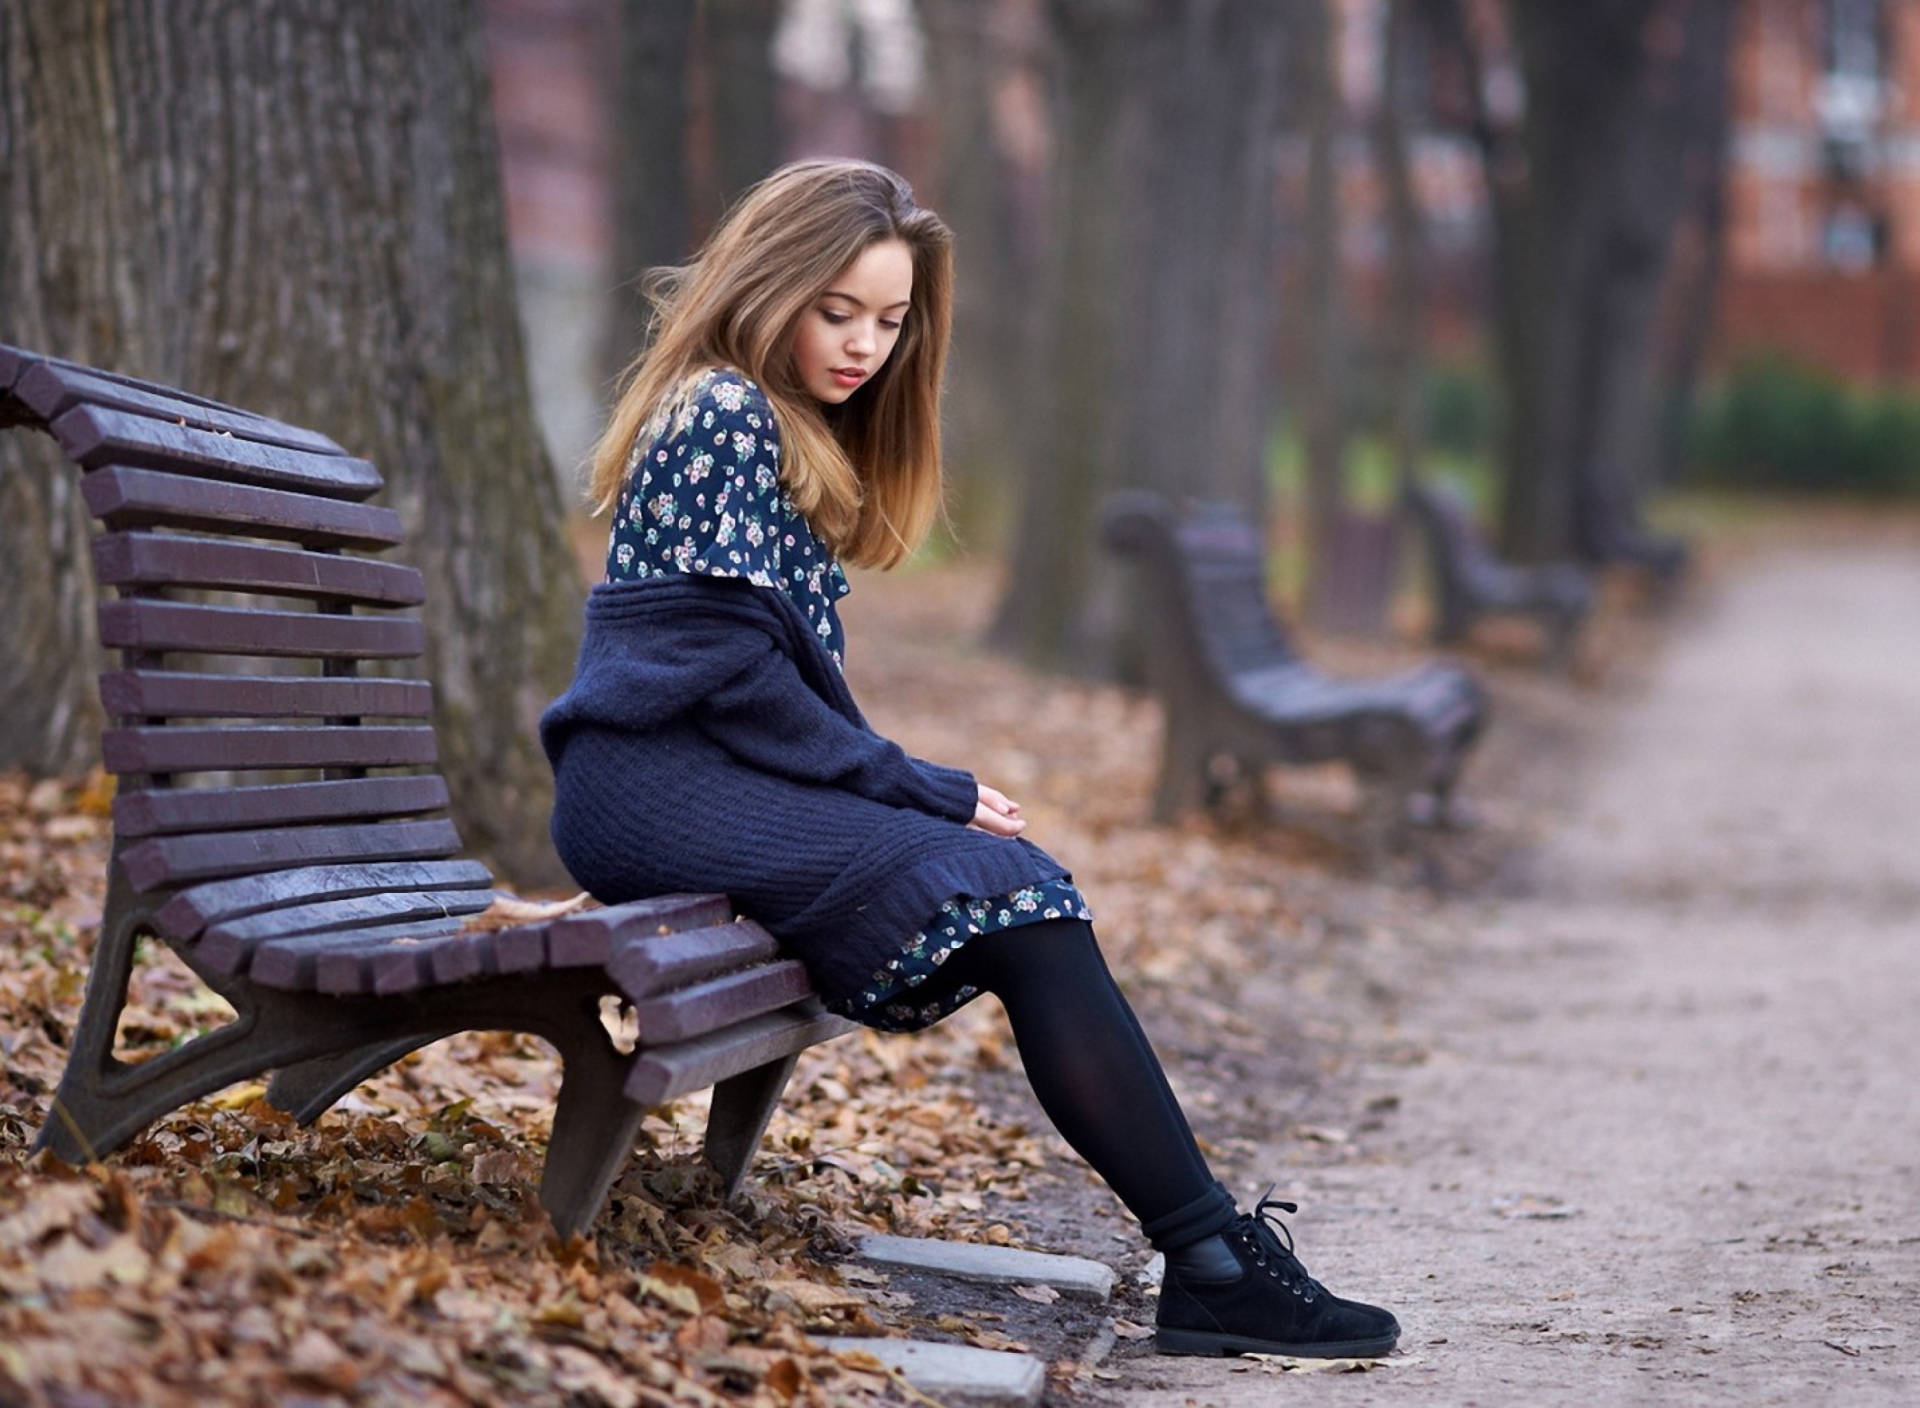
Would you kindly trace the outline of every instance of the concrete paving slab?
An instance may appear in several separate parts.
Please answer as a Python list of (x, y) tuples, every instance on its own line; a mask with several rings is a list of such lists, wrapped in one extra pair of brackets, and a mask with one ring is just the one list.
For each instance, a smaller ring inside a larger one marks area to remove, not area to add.
[(1088, 1259), (1013, 1248), (921, 1238), (907, 1238), (877, 1234), (861, 1238), (857, 1256), (876, 1265), (899, 1267), (981, 1284), (1049, 1286), (1063, 1296), (1099, 1302), (1109, 1300), (1116, 1277), (1111, 1267)]
[(817, 1337), (817, 1341), (835, 1352), (863, 1352), (898, 1372), (915, 1389), (943, 1404), (990, 1405), (1039, 1405), (1045, 1388), (1045, 1365), (1039, 1358), (1026, 1354), (987, 1350), (951, 1343), (879, 1338), (841, 1337)]

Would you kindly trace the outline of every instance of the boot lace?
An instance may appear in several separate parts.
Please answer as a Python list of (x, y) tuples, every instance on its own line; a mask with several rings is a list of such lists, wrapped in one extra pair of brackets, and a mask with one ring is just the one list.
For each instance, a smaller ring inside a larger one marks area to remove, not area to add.
[(1269, 1185), (1253, 1212), (1242, 1217), (1236, 1233), (1252, 1254), (1255, 1266), (1310, 1304), (1317, 1298), (1328, 1294), (1323, 1286), (1308, 1273), (1295, 1254), (1290, 1231), (1273, 1210), (1290, 1214), (1297, 1213), (1297, 1204), (1272, 1198), (1273, 1185)]

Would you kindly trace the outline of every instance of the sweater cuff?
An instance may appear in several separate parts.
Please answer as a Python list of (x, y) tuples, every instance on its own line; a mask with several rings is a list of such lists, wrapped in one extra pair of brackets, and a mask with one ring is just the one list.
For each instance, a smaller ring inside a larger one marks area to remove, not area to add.
[(976, 813), (979, 797), (978, 784), (973, 774), (967, 771), (915, 759), (915, 765), (925, 782), (930, 811), (935, 815), (964, 824), (972, 821)]

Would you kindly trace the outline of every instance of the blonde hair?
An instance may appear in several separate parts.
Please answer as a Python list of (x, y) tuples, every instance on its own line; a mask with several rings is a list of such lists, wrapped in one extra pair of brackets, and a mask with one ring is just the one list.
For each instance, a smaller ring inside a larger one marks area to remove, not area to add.
[[(713, 367), (733, 367), (758, 384), (772, 404), (782, 432), (781, 476), (790, 499), (835, 555), (856, 567), (891, 567), (906, 559), (924, 538), (941, 504), (940, 398), (951, 323), (952, 236), (938, 216), (915, 205), (910, 186), (898, 174), (870, 162), (816, 159), (781, 167), (742, 196), (689, 265), (651, 272), (647, 289), (654, 306), (649, 345), (627, 370), (616, 406), (593, 453), (590, 492), (596, 514), (617, 504), (636, 440), (654, 417), (687, 393), (693, 378)], [(911, 300), (894, 350), (877, 373), (847, 403), (827, 408), (805, 391), (793, 367), (792, 346), (796, 322), (868, 247), (887, 240), (903, 241), (913, 256)]]

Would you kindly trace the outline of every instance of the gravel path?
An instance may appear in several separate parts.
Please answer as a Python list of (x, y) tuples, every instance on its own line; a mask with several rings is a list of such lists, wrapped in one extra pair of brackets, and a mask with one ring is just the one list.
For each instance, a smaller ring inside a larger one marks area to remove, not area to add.
[[(1406, 1328), (1399, 1355), (1368, 1374), (1302, 1376), (1255, 1362), (1130, 1358), (1115, 1400), (1133, 1407), (1291, 1402), (1497, 1404), (1920, 1403), (1920, 693), (1920, 556), (1877, 550), (1781, 554), (1752, 563), (1677, 621), (1647, 684), (1583, 761), (1576, 804), (1546, 845), (1523, 898), (1446, 904), (1402, 957), (1399, 1024), (1358, 1078), (1360, 1099), (1391, 1110), (1340, 1159), (1295, 1181), (1309, 1202), (1294, 1223), (1306, 1263), (1338, 1290), (1393, 1306)], [(1285, 994), (1249, 998), (1279, 1015)], [(1276, 1144), (1270, 1166), (1299, 1160)]]

